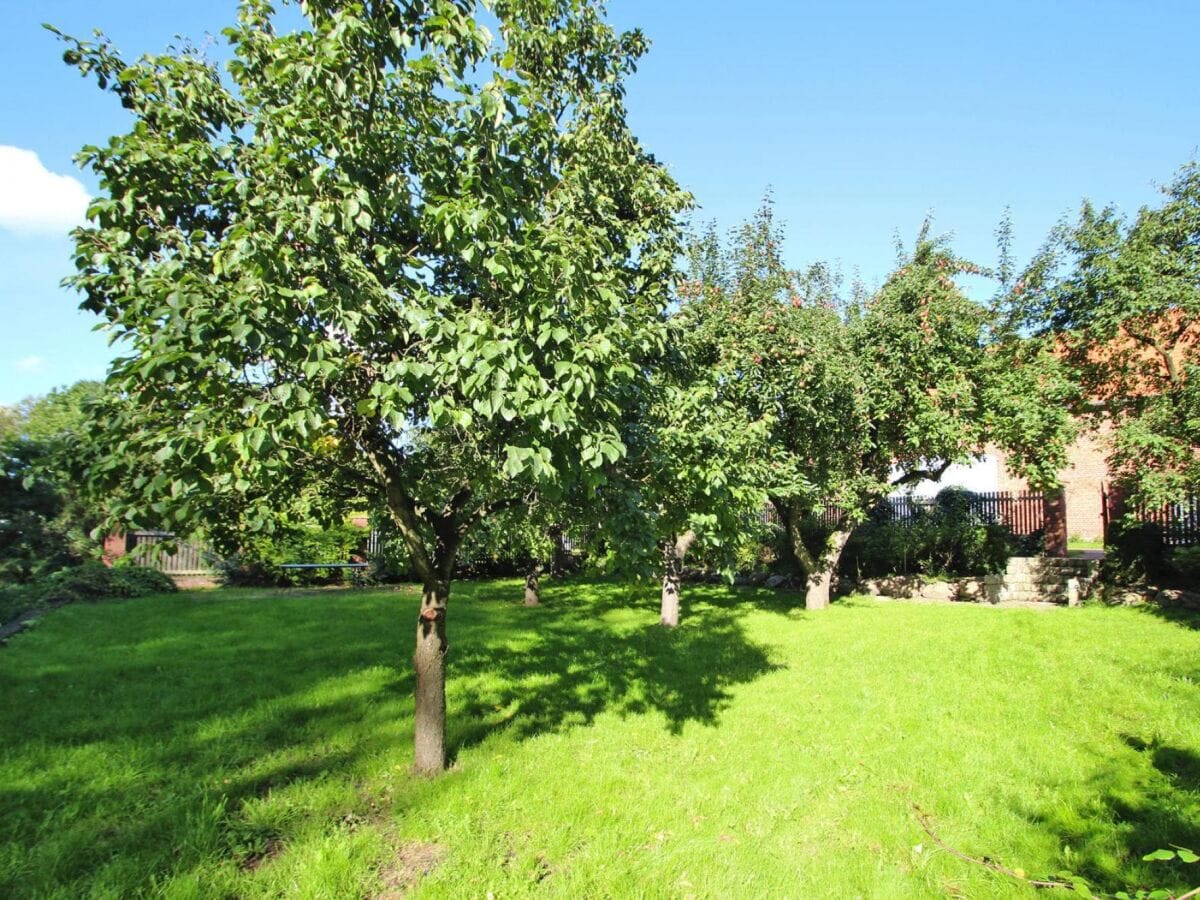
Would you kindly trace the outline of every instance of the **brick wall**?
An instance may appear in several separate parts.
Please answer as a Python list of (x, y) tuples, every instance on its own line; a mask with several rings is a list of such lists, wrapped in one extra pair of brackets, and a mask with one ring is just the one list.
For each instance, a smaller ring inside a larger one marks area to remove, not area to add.
[(126, 554), (127, 550), (127, 539), (124, 533), (117, 532), (106, 536), (103, 542), (102, 559), (105, 565), (112, 566), (115, 561)]
[[(1069, 466), (1060, 473), (1066, 498), (1067, 520), (1067, 532), (1070, 537), (1077, 537), (1087, 540), (1103, 540), (1102, 490), (1108, 475), (1103, 444), (1110, 429), (1105, 425), (1098, 433), (1087, 433), (1080, 436), (1069, 452)], [(1029, 490), (1026, 482), (1009, 474), (1004, 464), (1004, 452), (990, 447), (988, 453), (995, 453), (1001, 461), (997, 490), (1006, 491)]]

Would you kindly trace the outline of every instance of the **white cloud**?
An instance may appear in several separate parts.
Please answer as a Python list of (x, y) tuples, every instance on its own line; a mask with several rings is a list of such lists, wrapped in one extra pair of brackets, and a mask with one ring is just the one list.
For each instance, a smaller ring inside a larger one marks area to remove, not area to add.
[(13, 365), (18, 371), (30, 373), (41, 371), (46, 364), (46, 360), (42, 357), (35, 355), (29, 355), (16, 360)]
[(0, 145), (0, 228), (23, 233), (63, 234), (74, 226), (83, 224), (90, 197), (83, 184), (72, 176), (56, 174), (45, 168), (35, 152), (12, 146)]

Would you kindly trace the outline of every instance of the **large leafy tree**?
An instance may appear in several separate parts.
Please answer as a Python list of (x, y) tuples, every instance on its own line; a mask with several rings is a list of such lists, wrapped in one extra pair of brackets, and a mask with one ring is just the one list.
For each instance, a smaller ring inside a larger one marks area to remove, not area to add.
[(1165, 199), (1161, 207), (1141, 209), (1132, 222), (1126, 222), (1113, 207), (1099, 209), (1085, 201), (1076, 221), (1059, 226), (1012, 293), (1013, 304), (1024, 324), (1046, 339), (1069, 369), (1078, 387), (1077, 413), (1093, 426), (1111, 425), (1109, 462), (1113, 474), (1130, 490), (1135, 500), (1158, 505), (1200, 487), (1200, 325), (1200, 168), (1194, 163), (1185, 166), (1163, 190)]
[[(951, 463), (968, 461), (995, 440), (1011, 450), (1020, 471), (1050, 484), (1065, 454), (1066, 413), (1046, 401), (1054, 381), (1045, 377), (1044, 356), (1028, 350), (1016, 336), (1001, 334), (992, 311), (966, 297), (954, 280), (959, 273), (980, 271), (923, 229), (912, 251), (903, 255), (897, 268), (873, 296), (842, 298), (830, 268), (818, 265), (800, 273), (789, 272), (781, 258), (782, 233), (768, 203), (736, 234), (727, 258), (727, 279), (710, 290), (707, 342), (712, 364), (723, 372), (722, 391), (740, 406), (771, 420), (777, 478), (771, 492), (772, 504), (789, 537), (790, 550), (807, 581), (807, 607), (828, 606), (833, 574), (853, 529), (880, 499), (898, 488), (928, 478), (937, 479)], [(1020, 367), (1011, 364), (1021, 354), (1028, 357)], [(817, 518), (824, 518), (826, 528), (813, 527)]]
[(119, 520), (187, 531), (236, 502), (249, 528), (269, 521), (268, 512), (304, 473), (386, 509), (405, 541), (424, 588), (416, 634), (415, 766), (424, 773), (444, 766), (446, 614), (455, 553), (473, 524), (532, 495), (598, 481), (603, 464), (622, 456), (619, 409), (656, 364), (678, 241), (677, 216), (689, 200), (635, 138), (625, 123), (624, 82), (647, 46), (640, 32), (615, 33), (586, 0), (495, 0), (495, 38), (480, 23), (475, 0), (299, 3), (305, 27), (281, 30), (268, 0), (242, 0), (236, 24), (225, 31), (233, 56), (223, 69), (191, 51), (124, 61), (108, 43), (69, 40), (66, 58), (116, 96), (134, 117), (130, 131), (81, 154), (102, 182), (89, 225), (77, 232), (77, 286), (123, 350), (108, 379), (120, 396), (88, 474), (91, 486), (118, 498), (111, 510)]

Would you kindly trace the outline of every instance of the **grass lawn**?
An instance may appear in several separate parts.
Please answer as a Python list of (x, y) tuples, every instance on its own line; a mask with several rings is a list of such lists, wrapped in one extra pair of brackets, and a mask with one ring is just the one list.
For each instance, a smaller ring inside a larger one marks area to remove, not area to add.
[(947, 845), (1040, 876), (1070, 868), (1104, 891), (1151, 884), (1179, 890), (1200, 884), (1200, 865), (1143, 863), (1141, 854), (1174, 843), (1200, 850), (1200, 623), (1122, 607), (1038, 610), (844, 601), (825, 613), (806, 614), (789, 595), (687, 586), (684, 624), (673, 634), (656, 625), (656, 591), (595, 583), (546, 583), (544, 608), (523, 609), (519, 581), (458, 584), (451, 599), (450, 743), (457, 755), (453, 772), (431, 782), (410, 778), (411, 647), (418, 597), (414, 591), (201, 592), (60, 609), (0, 650), (0, 896), (363, 896), (480, 897), (486, 896), (791, 897), (1033, 896), (1033, 890), (941, 851), (920, 827), (913, 804), (927, 812)]

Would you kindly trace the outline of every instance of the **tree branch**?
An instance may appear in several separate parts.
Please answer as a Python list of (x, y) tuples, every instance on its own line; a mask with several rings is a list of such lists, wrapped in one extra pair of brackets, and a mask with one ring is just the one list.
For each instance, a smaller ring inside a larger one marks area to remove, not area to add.
[(1034, 887), (1073, 890), (1075, 886), (1067, 882), (1030, 879), (1017, 871), (994, 862), (987, 858), (979, 858), (971, 856), (948, 845), (937, 835), (931, 824), (931, 817), (915, 804), (911, 804), (921, 827), (932, 841), (942, 850), (958, 858), (1028, 884)]
[(420, 529), (420, 522), (413, 499), (396, 484), (390, 483), (385, 486), (389, 510), (395, 523), (411, 552), (413, 565), (425, 585), (437, 581), (437, 570), (429, 557), (428, 551)]
[(890, 482), (892, 488), (916, 483), (923, 480), (939, 481), (952, 463), (948, 460), (937, 467), (932, 469), (915, 469)]
[(675, 552), (678, 559), (682, 561), (697, 537), (694, 530), (690, 529), (683, 534), (677, 536), (675, 540)]
[(1180, 382), (1177, 365), (1171, 352), (1158, 338), (1136, 331), (1126, 322), (1120, 326), (1135, 340), (1153, 349), (1160, 357), (1165, 367), (1168, 379), (1173, 387), (1178, 387)]

